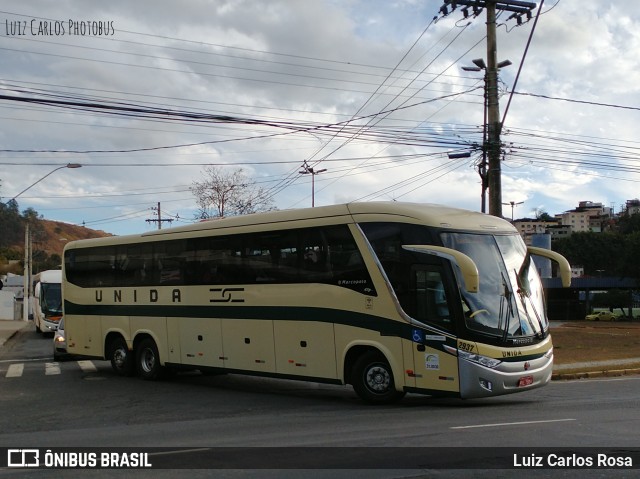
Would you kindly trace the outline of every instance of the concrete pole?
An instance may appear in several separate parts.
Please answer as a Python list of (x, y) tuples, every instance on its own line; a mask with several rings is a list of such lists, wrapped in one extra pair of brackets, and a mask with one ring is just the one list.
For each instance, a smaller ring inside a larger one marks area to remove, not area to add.
[(28, 220), (25, 227), (25, 249), (23, 277), (23, 320), (28, 322), (29, 318), (30, 286), (31, 288), (31, 255), (30, 226)]
[(501, 171), (500, 155), (501, 151), (500, 142), (500, 117), (498, 95), (497, 39), (496, 34), (496, 0), (486, 0), (487, 22), (487, 49), (486, 90), (487, 95), (488, 137), (488, 177), (489, 199), (489, 214), (502, 218)]

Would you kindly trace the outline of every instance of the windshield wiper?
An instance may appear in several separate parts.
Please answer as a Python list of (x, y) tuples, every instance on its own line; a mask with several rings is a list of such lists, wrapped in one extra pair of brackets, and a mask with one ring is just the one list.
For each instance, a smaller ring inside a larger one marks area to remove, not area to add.
[(528, 273), (530, 266), (531, 260), (531, 256), (527, 253), (519, 271), (516, 274), (518, 289), (518, 293), (522, 296), (523, 294), (529, 297), (531, 292), (530, 284), (528, 278)]
[(530, 283), (528, 278), (528, 274), (531, 262), (531, 256), (527, 252), (525, 259), (522, 264), (519, 271), (516, 272), (515, 270), (519, 296), (526, 315), (527, 320), (534, 331), (536, 330), (531, 320), (529, 312), (526, 303), (525, 298), (528, 299), (539, 326), (539, 332), (535, 333), (536, 337), (544, 337), (545, 332), (544, 329), (544, 325), (539, 313), (536, 308), (535, 305), (531, 299), (531, 292)]
[[(509, 283), (505, 277), (505, 273), (501, 272), (502, 283), (503, 289), (503, 294), (501, 294), (501, 299), (499, 317), (500, 317), (498, 326), (499, 330), (503, 330), (502, 338), (505, 343), (509, 333), (510, 320), (513, 316), (513, 302), (511, 301), (512, 293), (509, 287)], [(505, 310), (504, 305), (505, 299), (507, 303), (505, 323), (503, 328), (503, 310)]]

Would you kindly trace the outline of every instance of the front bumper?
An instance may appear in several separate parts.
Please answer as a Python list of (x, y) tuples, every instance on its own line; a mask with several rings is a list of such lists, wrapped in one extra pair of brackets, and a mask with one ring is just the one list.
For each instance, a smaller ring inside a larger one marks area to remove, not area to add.
[(541, 387), (550, 382), (553, 370), (553, 353), (534, 359), (501, 362), (496, 368), (489, 368), (468, 360), (459, 357), (460, 387), (461, 397), (466, 399), (497, 396), (501, 395), (521, 392)]
[(44, 332), (54, 332), (58, 330), (59, 323), (59, 319), (55, 321), (45, 318), (42, 322), (42, 328)]

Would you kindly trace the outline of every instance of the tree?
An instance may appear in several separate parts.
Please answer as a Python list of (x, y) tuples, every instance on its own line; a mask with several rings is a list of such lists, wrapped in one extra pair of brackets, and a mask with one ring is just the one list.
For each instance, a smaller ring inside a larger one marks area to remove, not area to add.
[(555, 218), (551, 217), (544, 209), (540, 208), (535, 208), (531, 211), (534, 215), (535, 219), (539, 220), (540, 221), (555, 221)]
[(620, 275), (626, 277), (636, 278), (640, 279), (640, 256), (638, 253), (640, 250), (640, 230), (631, 234), (624, 235), (624, 244), (617, 252), (616, 256), (615, 256), (618, 269)]
[(241, 169), (237, 169), (232, 172), (225, 172), (220, 167), (208, 166), (203, 169), (203, 181), (193, 181), (191, 190), (195, 197), (199, 208), (198, 217), (202, 219), (217, 217), (233, 216), (271, 210), (275, 209), (271, 200), (263, 189), (251, 182)]
[(636, 232), (640, 232), (640, 214), (636, 213), (631, 215), (627, 212), (619, 217), (618, 224), (618, 230), (623, 234), (631, 234)]
[(565, 238), (559, 238), (553, 241), (553, 249), (567, 258), (571, 264), (582, 265), (585, 270), (585, 274), (591, 276), (597, 276), (600, 272), (604, 272), (608, 276), (624, 276), (616, 263), (616, 258), (620, 257), (620, 252), (625, 251), (625, 239), (621, 234), (607, 232), (603, 233), (583, 232), (577, 232)]
[(23, 209), (22, 215), (24, 219), (31, 223), (36, 223), (37, 220), (43, 219), (42, 215), (39, 214), (34, 208), (30, 207), (24, 210)]
[(18, 205), (15, 200), (11, 200), (7, 203), (0, 203), (0, 247), (8, 247), (20, 241), (20, 239), (24, 237), (24, 227), (18, 209)]

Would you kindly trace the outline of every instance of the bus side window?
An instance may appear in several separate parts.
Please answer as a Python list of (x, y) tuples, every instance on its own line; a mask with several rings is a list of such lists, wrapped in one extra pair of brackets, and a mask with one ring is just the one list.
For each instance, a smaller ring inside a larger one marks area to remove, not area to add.
[(412, 269), (412, 294), (415, 300), (415, 318), (423, 322), (435, 323), (450, 330), (452, 322), (450, 316), (450, 312), (441, 271), (439, 267), (430, 265), (415, 265)]
[(179, 285), (184, 284), (184, 268), (185, 264), (184, 251), (186, 251), (186, 240), (173, 240), (171, 241), (165, 241), (156, 243), (154, 249), (154, 265), (157, 272), (156, 279), (160, 285)]
[(79, 286), (86, 287), (93, 287), (112, 286), (115, 280), (115, 272), (112, 265), (112, 260), (115, 256), (116, 248), (111, 246), (86, 249), (78, 249), (73, 252), (73, 257), (65, 258), (67, 268), (67, 277), (69, 281)]
[(301, 239), (301, 248), (302, 254), (301, 273), (303, 277), (303, 282), (325, 282), (329, 280), (331, 276), (327, 260), (328, 252), (328, 247), (322, 229), (313, 229), (302, 230)]
[(304, 261), (304, 269), (311, 271), (320, 271), (324, 270), (326, 265), (325, 256), (322, 250), (319, 246), (314, 246), (310, 247), (306, 247), (303, 255)]

